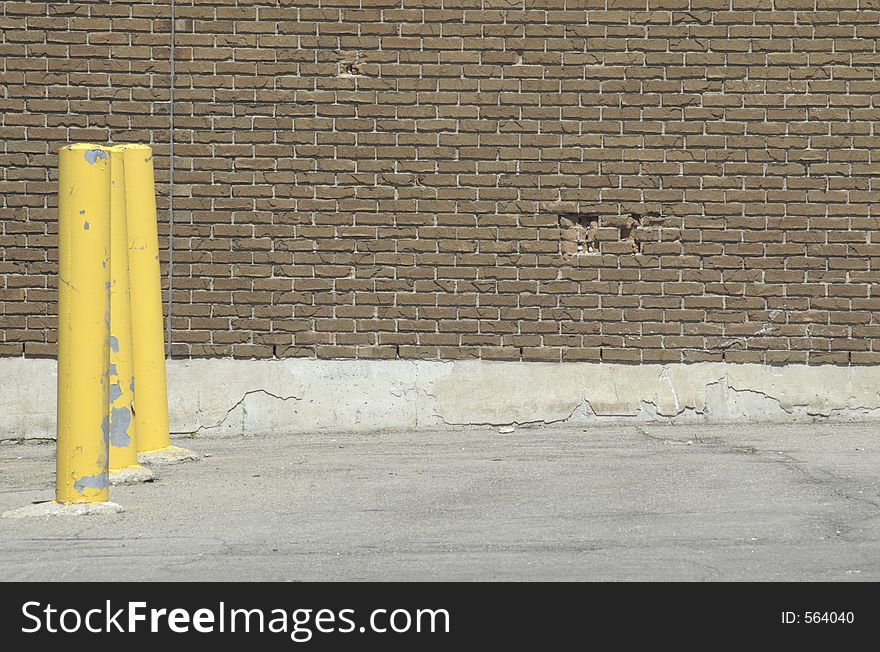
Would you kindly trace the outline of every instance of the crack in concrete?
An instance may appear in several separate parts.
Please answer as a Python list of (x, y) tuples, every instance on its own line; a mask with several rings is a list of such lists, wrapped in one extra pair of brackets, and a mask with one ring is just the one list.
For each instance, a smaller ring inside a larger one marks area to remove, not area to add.
[(797, 415), (800, 411), (811, 417), (822, 417), (826, 418), (832, 414), (838, 412), (859, 410), (863, 412), (863, 415), (880, 412), (880, 407), (873, 407), (861, 405), (855, 406), (845, 406), (829, 408), (826, 410), (820, 410), (816, 408), (811, 408), (809, 404), (803, 403), (797, 404), (793, 404), (787, 407), (783, 404), (781, 400), (764, 391), (747, 388), (740, 388), (727, 384), (726, 388), (731, 391), (738, 394), (754, 394), (774, 402), (782, 410), (790, 415)]
[[(826, 520), (826, 526), (834, 531), (833, 537), (845, 537), (856, 527), (857, 523), (876, 517), (880, 508), (880, 502), (870, 497), (859, 495), (845, 486), (851, 479), (840, 475), (826, 469), (811, 470), (805, 466), (807, 463), (786, 452), (767, 449), (762, 450), (746, 444), (733, 443), (736, 447), (746, 449), (758, 459), (777, 464), (799, 476), (803, 481), (820, 491), (828, 492), (840, 499), (861, 504), (865, 515), (846, 518), (838, 514), (833, 518)], [(715, 438), (704, 440), (697, 437), (686, 441), (658, 437), (650, 433), (643, 427), (639, 426), (635, 429), (639, 434), (651, 440), (666, 444), (677, 444), (698, 443), (706, 449), (726, 451), (732, 442), (728, 439)]]
[(676, 412), (680, 412), (680, 405), (679, 398), (674, 385), (669, 375), (669, 368), (665, 366), (661, 370), (659, 377), (660, 380), (665, 380), (669, 387), (674, 399)]
[(848, 478), (824, 469), (819, 469), (817, 473), (804, 468), (805, 462), (799, 460), (791, 454), (779, 450), (776, 454), (777, 461), (785, 467), (799, 474), (811, 484), (826, 487), (835, 495), (845, 500), (850, 500), (863, 503), (875, 509), (880, 509), (880, 502), (863, 496), (854, 495), (839, 485), (848, 481)]
[[(472, 422), (452, 422), (448, 421), (440, 414), (435, 409), (432, 416), (440, 421), (447, 426), (497, 427), (508, 426), (522, 427), (537, 425), (544, 425), (563, 424), (570, 420), (582, 406), (596, 416), (586, 398), (582, 398), (580, 402), (574, 407), (568, 415), (554, 419), (538, 419), (521, 421), (515, 420), (508, 420), (495, 422), (489, 421), (480, 422), (476, 421)], [(437, 397), (424, 389), (426, 395), (436, 399)]]
[[(508, 419), (464, 421), (447, 420), (434, 406), (432, 416), (446, 426), (480, 427), (521, 426), (563, 424), (570, 421), (579, 411), (583, 411), (584, 422), (627, 421), (638, 421), (647, 418), (656, 422), (672, 422), (682, 417), (690, 417), (707, 419), (712, 415), (719, 417), (719, 424), (735, 421), (739, 418), (737, 414), (726, 412), (732, 407), (728, 396), (751, 395), (769, 401), (785, 415), (826, 419), (835, 414), (856, 412), (861, 416), (875, 416), (880, 413), (880, 407), (871, 407), (866, 405), (830, 407), (826, 409), (820, 409), (805, 403), (785, 405), (781, 399), (765, 391), (734, 386), (725, 375), (705, 384), (702, 394), (702, 405), (692, 404), (681, 398), (669, 373), (668, 366), (660, 371), (659, 380), (665, 381), (674, 402), (674, 409), (662, 411), (657, 400), (641, 399), (634, 413), (622, 411), (613, 412), (609, 411), (597, 412), (586, 396), (586, 390), (581, 400), (568, 414), (554, 418), (526, 419)], [(623, 402), (615, 385), (613, 390), (616, 401)], [(439, 401), (435, 394), (423, 389), (424, 395)], [(720, 389), (722, 396), (713, 396), (713, 388)]]
[(814, 472), (804, 467), (806, 463), (798, 459), (791, 454), (780, 451), (771, 456), (767, 450), (761, 457), (777, 463), (788, 470), (800, 476), (803, 481), (819, 490), (828, 492), (844, 501), (860, 503), (863, 515), (859, 516), (854, 515), (847, 518), (846, 515), (836, 514), (834, 518), (824, 519), (826, 526), (833, 531), (832, 538), (846, 538), (856, 527), (858, 523), (877, 517), (880, 506), (880, 502), (852, 493), (844, 486), (849, 479), (822, 468)]
[(279, 396), (261, 388), (260, 389), (250, 390), (246, 392), (241, 398), (227, 410), (222, 418), (216, 423), (212, 425), (201, 425), (194, 431), (172, 432), (173, 435), (182, 435), (186, 434), (193, 435), (203, 431), (216, 429), (223, 425), (235, 409), (243, 405), (246, 400), (250, 395), (257, 394), (264, 394), (277, 400), (283, 401), (294, 400), (299, 401), (303, 398), (294, 395), (286, 396)]

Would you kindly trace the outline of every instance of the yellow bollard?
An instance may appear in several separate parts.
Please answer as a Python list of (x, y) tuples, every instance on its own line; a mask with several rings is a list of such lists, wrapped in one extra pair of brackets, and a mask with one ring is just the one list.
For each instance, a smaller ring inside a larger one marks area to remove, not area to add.
[(139, 457), (143, 463), (172, 463), (198, 458), (192, 451), (171, 445), (169, 432), (161, 289), (153, 160), (152, 150), (148, 145), (119, 145), (124, 152), (126, 207), (127, 214), (132, 328), (135, 387), (135, 419)]
[(109, 429), (108, 408), (110, 237), (110, 171), (107, 151), (95, 145), (75, 144), (61, 149), (59, 153), (59, 271), (58, 294), (58, 406), (56, 472), (56, 502), (61, 503), (101, 503), (109, 500), (108, 446)]
[(137, 453), (136, 425), (133, 419), (133, 409), (135, 385), (133, 371), (131, 311), (129, 283), (127, 226), (126, 222), (124, 150), (121, 146), (109, 147), (111, 184), (110, 197), (111, 231), (110, 282), (110, 331), (109, 402), (110, 480), (112, 484), (129, 484), (154, 480), (154, 475), (151, 470), (138, 464)]
[(56, 501), (36, 503), (3, 513), (2, 517), (20, 517), (121, 512), (123, 507), (109, 501), (109, 406), (110, 298), (110, 255), (111, 243), (110, 188), (111, 177), (107, 149), (96, 145), (74, 144), (59, 149), (58, 178), (58, 210), (59, 220), (57, 429), (56, 452)]

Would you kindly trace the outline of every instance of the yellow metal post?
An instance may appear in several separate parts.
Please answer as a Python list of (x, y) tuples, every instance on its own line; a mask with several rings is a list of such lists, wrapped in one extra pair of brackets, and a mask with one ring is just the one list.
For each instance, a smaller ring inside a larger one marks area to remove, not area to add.
[(154, 476), (152, 471), (138, 464), (136, 426), (133, 416), (135, 383), (133, 369), (131, 310), (129, 280), (125, 182), (124, 149), (119, 146), (109, 148), (111, 177), (110, 205), (111, 217), (110, 298), (109, 434), (110, 446), (110, 479), (113, 484), (127, 484), (152, 480)]
[(110, 169), (107, 151), (95, 145), (75, 144), (61, 149), (59, 153), (59, 255), (58, 310), (58, 405), (56, 471), (56, 502), (61, 503), (95, 503), (109, 501), (108, 449), (109, 437), (108, 405), (110, 242)]
[(168, 463), (197, 458), (193, 452), (170, 445), (161, 288), (153, 159), (152, 148), (144, 145), (124, 145), (119, 148), (124, 151), (126, 208), (127, 214), (132, 329), (135, 388), (135, 422), (137, 433), (137, 445), (141, 460), (152, 463)]

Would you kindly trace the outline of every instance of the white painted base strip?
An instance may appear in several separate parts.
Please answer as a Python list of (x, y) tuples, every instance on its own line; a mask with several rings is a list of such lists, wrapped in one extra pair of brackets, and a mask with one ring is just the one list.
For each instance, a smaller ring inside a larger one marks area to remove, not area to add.
[[(210, 359), (169, 361), (168, 367), (170, 419), (173, 434), (221, 435), (435, 429), (551, 423), (592, 424), (616, 421), (724, 423), (742, 421), (784, 422), (821, 420), (860, 421), (880, 419), (880, 367), (790, 366), (738, 365), (707, 363), (684, 365), (633, 365), (578, 363), (383, 361), (293, 359), (268, 361)], [(55, 431), (56, 366), (54, 361), (0, 357), (0, 439), (53, 438)]]

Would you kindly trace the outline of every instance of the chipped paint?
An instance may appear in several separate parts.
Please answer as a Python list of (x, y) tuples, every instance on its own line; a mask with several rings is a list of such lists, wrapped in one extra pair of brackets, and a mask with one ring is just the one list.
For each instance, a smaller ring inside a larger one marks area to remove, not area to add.
[(107, 372), (109, 306), (108, 273), (99, 263), (109, 255), (111, 233), (109, 195), (110, 180), (109, 155), (101, 146), (92, 144), (74, 144), (59, 150), (58, 199), (59, 232), (65, 241), (58, 251), (58, 269), (59, 281), (59, 304), (71, 308), (58, 313), (58, 331), (67, 336), (58, 338), (58, 356), (59, 379), (57, 389), (60, 418), (56, 420), (58, 444), (56, 459), (56, 500), (61, 503), (97, 502), (106, 500), (109, 433), (110, 425), (107, 405), (110, 382)]
[[(133, 377), (130, 276), (128, 249), (128, 205), (130, 185), (125, 162), (125, 146), (110, 147), (111, 191), (111, 245), (110, 249), (112, 285), (110, 295), (111, 321), (112, 326), (109, 343), (111, 363), (115, 363), (117, 372), (113, 379), (116, 384), (110, 390), (110, 456), (111, 484), (117, 484), (120, 472), (130, 479), (135, 477), (142, 481), (152, 478), (151, 473), (137, 464), (137, 427), (134, 421), (133, 393), (128, 388)], [(146, 200), (142, 199), (133, 203), (141, 203)]]
[(110, 444), (115, 447), (122, 448), (126, 447), (132, 442), (128, 433), (131, 422), (131, 414), (129, 409), (125, 407), (118, 408), (114, 407), (112, 410), (110, 420)]
[(109, 477), (107, 473), (103, 472), (98, 474), (90, 476), (85, 476), (78, 479), (74, 482), (74, 489), (80, 494), (84, 494), (86, 489), (90, 489), (103, 490), (109, 488)]
[(107, 160), (107, 153), (99, 149), (92, 149), (85, 152), (85, 158), (89, 165), (93, 165), (99, 160)]
[(109, 368), (109, 375), (114, 376), (118, 375), (117, 367), (115, 363), (110, 363)]

